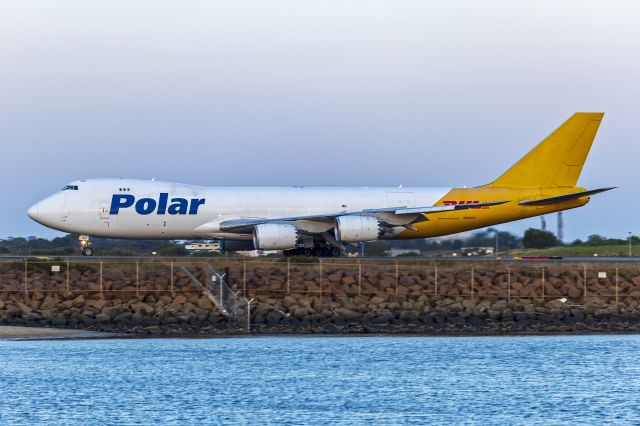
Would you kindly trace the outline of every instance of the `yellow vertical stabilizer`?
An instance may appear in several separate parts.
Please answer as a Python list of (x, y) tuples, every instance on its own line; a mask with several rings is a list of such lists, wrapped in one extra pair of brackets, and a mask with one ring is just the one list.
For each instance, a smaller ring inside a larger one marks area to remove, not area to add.
[(523, 188), (564, 187), (575, 187), (598, 128), (605, 113), (582, 113), (575, 114), (497, 179), (484, 187)]

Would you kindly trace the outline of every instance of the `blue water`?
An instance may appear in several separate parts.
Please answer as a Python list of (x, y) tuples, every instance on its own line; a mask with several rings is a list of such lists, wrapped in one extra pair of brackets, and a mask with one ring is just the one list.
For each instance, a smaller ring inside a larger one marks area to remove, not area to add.
[(248, 338), (60, 341), (0, 341), (0, 424), (137, 424), (170, 423), (174, 424), (265, 423), (279, 424), (446, 423), (498, 424), (621, 423), (640, 423), (640, 336), (600, 336), (462, 337), (268, 337)]

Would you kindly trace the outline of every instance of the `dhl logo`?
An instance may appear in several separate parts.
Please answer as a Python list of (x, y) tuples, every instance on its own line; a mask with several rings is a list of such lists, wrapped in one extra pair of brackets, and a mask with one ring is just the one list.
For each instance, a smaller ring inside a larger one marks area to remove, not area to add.
[[(442, 201), (445, 206), (457, 205), (472, 204), (477, 204), (481, 201), (458, 201), (450, 200), (448, 201)], [(474, 209), (487, 209), (490, 207), (488, 206), (484, 206), (480, 207), (471, 207)]]

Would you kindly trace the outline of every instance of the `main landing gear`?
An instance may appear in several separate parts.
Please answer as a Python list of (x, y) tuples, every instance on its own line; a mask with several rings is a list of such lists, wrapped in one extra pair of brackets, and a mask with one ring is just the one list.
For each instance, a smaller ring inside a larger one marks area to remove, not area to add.
[(298, 247), (294, 249), (289, 250), (285, 250), (283, 253), (285, 257), (291, 256), (295, 256), (334, 257), (339, 257), (341, 254), (341, 250), (337, 247), (329, 245), (323, 245), (321, 246), (317, 245), (312, 248), (306, 247)]
[(95, 253), (91, 245), (90, 238), (89, 236), (85, 235), (80, 235), (78, 239), (79, 239), (82, 253), (83, 256), (91, 256)]

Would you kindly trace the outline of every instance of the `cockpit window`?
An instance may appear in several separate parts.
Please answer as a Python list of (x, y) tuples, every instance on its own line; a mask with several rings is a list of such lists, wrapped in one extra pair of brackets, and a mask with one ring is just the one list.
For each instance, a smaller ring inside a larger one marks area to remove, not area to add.
[(61, 190), (61, 191), (70, 190), (78, 190), (78, 186), (76, 185), (65, 185)]

